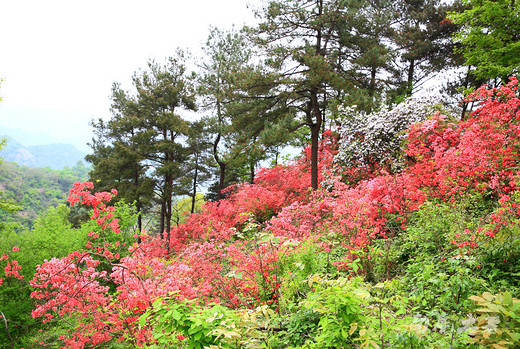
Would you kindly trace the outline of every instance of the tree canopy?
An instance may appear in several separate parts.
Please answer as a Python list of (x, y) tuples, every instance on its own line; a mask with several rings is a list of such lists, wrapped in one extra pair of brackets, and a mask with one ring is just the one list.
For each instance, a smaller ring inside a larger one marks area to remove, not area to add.
[(450, 18), (462, 28), (455, 37), (460, 46), (459, 51), (463, 54), (466, 65), (474, 67), (472, 74), (481, 79), (489, 80), (498, 79), (502, 83), (507, 83), (510, 77), (520, 74), (520, 57), (518, 53), (520, 49), (520, 3), (514, 0), (499, 0), (495, 1), (481, 0), (466, 0), (465, 3), (468, 8), (462, 12), (452, 14)]

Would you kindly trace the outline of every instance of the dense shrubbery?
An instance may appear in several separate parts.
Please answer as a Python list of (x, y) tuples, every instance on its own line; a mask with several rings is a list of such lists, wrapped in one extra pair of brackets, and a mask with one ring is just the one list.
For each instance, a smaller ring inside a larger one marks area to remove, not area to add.
[[(86, 249), (43, 262), (31, 283), (38, 306), (32, 313), (54, 327), (36, 340), (54, 347), (78, 348), (103, 346), (116, 348), (134, 346), (157, 348), (177, 347), (278, 348), (459, 348), (478, 347), (513, 348), (520, 344), (518, 273), (520, 269), (518, 165), (520, 161), (520, 101), (516, 79), (496, 90), (480, 89), (471, 97), (481, 105), (464, 121), (453, 121), (438, 112), (413, 119), (404, 139), (398, 135), (400, 128), (389, 138), (388, 151), (400, 142), (399, 156), (371, 157), (378, 172), (366, 171), (363, 153), (346, 167), (332, 159), (338, 148), (341, 160), (354, 159), (348, 142), (363, 143), (363, 136), (337, 138), (331, 133), (326, 134), (320, 150), (321, 189), (313, 192), (308, 188), (309, 160), (307, 153), (295, 163), (263, 170), (254, 183), (228, 188), (230, 196), (219, 202), (206, 204), (200, 214), (192, 215), (185, 223), (169, 232), (171, 238), (140, 235), (142, 242), (125, 248), (119, 223), (109, 202), (113, 193), (91, 193), (92, 185), (76, 183), (68, 200), (72, 203), (79, 202), (92, 208), (92, 224)], [(399, 171), (388, 165), (394, 159), (400, 163)], [(381, 112), (371, 117), (383, 118)]]

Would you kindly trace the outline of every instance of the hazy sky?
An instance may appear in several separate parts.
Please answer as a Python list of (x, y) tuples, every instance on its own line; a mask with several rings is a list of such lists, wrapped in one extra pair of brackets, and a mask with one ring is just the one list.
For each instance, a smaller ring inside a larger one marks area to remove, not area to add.
[(34, 133), (44, 133), (87, 150), (85, 144), (93, 137), (88, 122), (93, 118), (109, 118), (110, 90), (113, 82), (122, 82), (125, 89), (131, 88), (130, 79), (134, 71), (145, 67), (149, 58), (162, 59), (172, 54), (177, 47), (188, 48), (195, 53), (206, 39), (210, 25), (228, 29), (234, 24), (238, 27), (253, 20), (253, 12), (247, 8), (247, 4), (260, 4), (261, 0), (103, 0), (0, 0), (0, 78), (4, 79), (0, 91), (3, 100), (0, 104), (0, 135), (2, 125)]

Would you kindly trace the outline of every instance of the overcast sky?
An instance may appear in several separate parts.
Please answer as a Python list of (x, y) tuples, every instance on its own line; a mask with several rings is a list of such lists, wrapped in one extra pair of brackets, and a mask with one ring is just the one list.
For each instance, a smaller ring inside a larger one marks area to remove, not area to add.
[(0, 91), (3, 100), (0, 104), (0, 135), (2, 126), (20, 128), (27, 132), (49, 135), (87, 151), (86, 142), (91, 141), (92, 131), (88, 123), (92, 118), (108, 118), (110, 114), (110, 90), (113, 82), (122, 82), (125, 89), (131, 88), (130, 79), (134, 71), (145, 67), (148, 59), (153, 58), (161, 60), (172, 54), (177, 47), (188, 48), (195, 53), (206, 40), (210, 24), (221, 28), (231, 28), (232, 24), (238, 27), (253, 21), (253, 14), (248, 4), (258, 5), (262, 0), (102, 0), (0, 0), (0, 78), (4, 79)]

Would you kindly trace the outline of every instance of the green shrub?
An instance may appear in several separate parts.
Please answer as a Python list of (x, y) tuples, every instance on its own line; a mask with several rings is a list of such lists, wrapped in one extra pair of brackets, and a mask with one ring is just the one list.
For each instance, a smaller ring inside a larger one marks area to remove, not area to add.
[(514, 348), (520, 348), (520, 300), (512, 297), (510, 293), (506, 292), (494, 295), (488, 292), (485, 292), (478, 296), (468, 297), (475, 302), (478, 307), (475, 311), (478, 315), (478, 318), (474, 320), (475, 326), (471, 329), (470, 336), (472, 337), (469, 343), (476, 343), (487, 348), (501, 349)]

